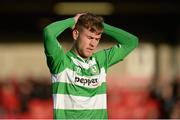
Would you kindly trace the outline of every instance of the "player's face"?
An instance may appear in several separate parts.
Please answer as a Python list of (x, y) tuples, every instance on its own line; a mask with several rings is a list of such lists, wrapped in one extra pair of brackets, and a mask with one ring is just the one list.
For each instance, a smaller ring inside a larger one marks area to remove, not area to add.
[(76, 40), (76, 49), (79, 55), (84, 58), (88, 58), (88, 57), (92, 56), (92, 55), (97, 47), (97, 45), (98, 45), (101, 38), (101, 34), (97, 34), (88, 30), (89, 29), (83, 28), (79, 31), (76, 32), (78, 32), (78, 36)]

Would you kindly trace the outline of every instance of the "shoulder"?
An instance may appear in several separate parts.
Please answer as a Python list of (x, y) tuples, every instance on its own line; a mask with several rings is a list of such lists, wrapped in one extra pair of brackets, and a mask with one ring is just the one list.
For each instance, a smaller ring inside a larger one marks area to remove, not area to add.
[(102, 67), (106, 65), (107, 61), (107, 59), (106, 50), (103, 50), (99, 51), (95, 53), (94, 53), (92, 57), (94, 57), (97, 63)]

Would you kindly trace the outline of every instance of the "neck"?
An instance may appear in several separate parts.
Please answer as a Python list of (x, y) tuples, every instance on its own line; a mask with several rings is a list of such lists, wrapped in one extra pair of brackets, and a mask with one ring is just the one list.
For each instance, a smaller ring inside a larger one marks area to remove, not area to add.
[(89, 59), (87, 58), (86, 58), (80, 55), (80, 54), (76, 46), (74, 45), (76, 44), (74, 44), (71, 49), (76, 55), (86, 61), (87, 60)]

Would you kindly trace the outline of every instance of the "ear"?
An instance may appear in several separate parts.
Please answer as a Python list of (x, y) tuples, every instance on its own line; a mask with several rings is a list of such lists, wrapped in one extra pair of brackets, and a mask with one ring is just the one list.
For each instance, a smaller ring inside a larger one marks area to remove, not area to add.
[(79, 35), (79, 31), (76, 29), (74, 29), (72, 33), (73, 39), (76, 40), (77, 40), (77, 39)]

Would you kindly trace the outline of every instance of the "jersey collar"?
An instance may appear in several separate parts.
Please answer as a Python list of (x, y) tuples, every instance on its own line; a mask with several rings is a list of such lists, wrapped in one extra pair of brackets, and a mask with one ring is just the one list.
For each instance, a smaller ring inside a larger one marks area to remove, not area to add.
[(72, 56), (85, 63), (86, 63), (93, 58), (91, 57), (93, 56), (90, 57), (86, 60), (80, 56), (78, 55), (71, 49), (68, 53), (72, 55)]

